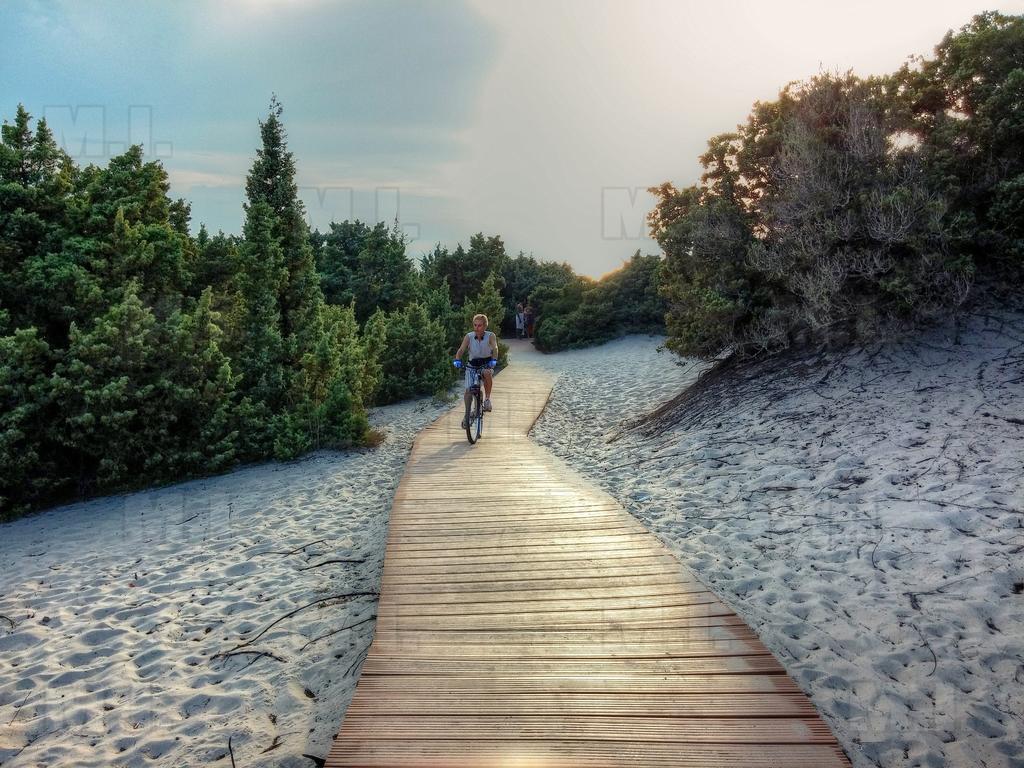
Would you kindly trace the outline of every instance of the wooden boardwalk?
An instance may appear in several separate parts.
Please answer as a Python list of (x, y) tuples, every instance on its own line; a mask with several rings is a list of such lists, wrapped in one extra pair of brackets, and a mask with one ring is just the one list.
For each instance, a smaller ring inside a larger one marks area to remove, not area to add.
[(816, 709), (747, 625), (679, 563), (666, 547), (614, 501), (526, 436), (550, 395), (551, 377), (536, 367), (516, 365), (498, 375), (482, 440), (470, 447), (460, 426), (462, 404), (418, 435), (392, 508), (376, 630), (352, 701), (327, 760), (327, 766), (500, 766), (509, 768), (571, 766), (774, 766), (850, 766)]

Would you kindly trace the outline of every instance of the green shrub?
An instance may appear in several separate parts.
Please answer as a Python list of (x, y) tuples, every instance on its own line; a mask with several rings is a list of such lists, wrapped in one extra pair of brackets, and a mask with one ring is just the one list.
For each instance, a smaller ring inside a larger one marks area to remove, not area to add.
[(538, 349), (549, 352), (601, 343), (629, 333), (665, 333), (665, 302), (658, 294), (658, 279), (662, 260), (657, 256), (642, 256), (638, 251), (623, 267), (605, 276), (599, 281), (577, 278), (557, 288), (546, 286), (536, 289), (529, 299), (539, 312), (535, 330), (535, 343)]
[(445, 331), (440, 322), (430, 317), (422, 304), (414, 303), (393, 313), (377, 312), (367, 322), (366, 334), (382, 337), (385, 341), (378, 357), (382, 379), (375, 399), (378, 404), (385, 404), (420, 395), (433, 394), (449, 386), (454, 377)]

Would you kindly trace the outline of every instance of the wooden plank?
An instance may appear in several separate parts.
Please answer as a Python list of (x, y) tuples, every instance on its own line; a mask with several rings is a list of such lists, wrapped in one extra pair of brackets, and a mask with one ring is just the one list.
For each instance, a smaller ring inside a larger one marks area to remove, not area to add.
[(542, 658), (554, 659), (585, 658), (670, 658), (745, 656), (769, 652), (759, 641), (738, 639), (705, 641), (686, 639), (679, 642), (658, 641), (649, 643), (629, 642), (606, 642), (550, 644), (542, 645), (530, 643), (513, 644), (430, 643), (401, 640), (390, 641), (381, 640), (374, 652), (388, 655), (422, 656), (427, 658), (476, 659), (491, 659), (505, 657)]
[[(392, 517), (392, 522), (399, 524), (445, 525), (452, 530), (458, 530), (459, 525), (464, 525), (488, 522), (501, 522), (563, 520), (586, 520), (607, 518), (610, 512), (615, 512), (614, 508), (596, 504), (584, 506), (532, 509), (521, 505), (511, 506), (506, 511), (496, 508), (489, 508), (485, 510), (473, 509), (459, 514), (454, 510), (432, 514), (425, 510), (415, 514), (404, 515), (400, 518)], [(440, 503), (436, 506), (440, 510), (447, 509), (446, 505)], [(619, 510), (619, 519), (628, 522)]]
[(517, 696), (560, 693), (689, 695), (700, 694), (725, 695), (741, 695), (761, 693), (797, 693), (799, 689), (791, 678), (785, 675), (679, 675), (665, 676), (624, 674), (618, 675), (592, 673), (588, 675), (552, 675), (495, 677), (491, 676), (377, 675), (362, 676), (359, 683), (364, 692), (383, 696), (431, 693), (439, 697), (451, 695), (494, 695)]
[(492, 590), (485, 592), (450, 591), (447, 586), (439, 586), (428, 593), (405, 593), (389, 590), (386, 599), (393, 603), (425, 605), (433, 604), (496, 603), (508, 602), (520, 604), (527, 602), (548, 602), (555, 601), (568, 602), (575, 606), (584, 601), (606, 600), (613, 598), (631, 598), (679, 596), (693, 594), (709, 594), (703, 585), (667, 582), (653, 585), (628, 585), (612, 587), (584, 588), (580, 587), (566, 588), (551, 587), (546, 583), (543, 589)]
[(430, 631), (410, 631), (378, 629), (375, 636), (383, 642), (414, 642), (438, 644), (519, 644), (536, 645), (584, 643), (605, 643), (617, 645), (624, 643), (660, 643), (699, 640), (756, 639), (752, 630), (733, 614), (715, 618), (713, 624), (680, 626), (664, 629), (617, 629), (588, 627), (570, 630), (548, 630), (533, 628), (518, 630), (477, 630), (473, 631), (449, 629)]
[(645, 533), (637, 530), (623, 529), (609, 532), (600, 530), (578, 530), (564, 526), (562, 531), (553, 531), (542, 537), (538, 536), (534, 530), (506, 530), (498, 532), (487, 531), (470, 535), (462, 531), (450, 534), (428, 533), (410, 533), (396, 529), (389, 538), (388, 551), (408, 553), (417, 551), (430, 552), (456, 547), (461, 550), (484, 549), (496, 546), (521, 547), (579, 547), (602, 547), (608, 545), (650, 549)]
[(712, 593), (706, 592), (683, 598), (632, 600), (624, 599), (618, 602), (608, 599), (602, 604), (573, 606), (569, 604), (556, 605), (531, 603), (524, 606), (514, 603), (467, 605), (409, 605), (382, 600), (377, 608), (380, 621), (392, 617), (426, 618), (439, 617), (452, 620), (453, 625), (460, 621), (509, 616), (510, 625), (553, 619), (574, 622), (627, 622), (726, 614), (732, 612), (716, 599)]
[(828, 744), (785, 744), (781, 745), (753, 744), (689, 744), (682, 750), (679, 744), (644, 741), (566, 741), (516, 740), (490, 741), (469, 739), (411, 740), (381, 738), (356, 741), (351, 745), (335, 742), (328, 759), (327, 766), (396, 766), (474, 768), (482, 766), (542, 766), (548, 768), (606, 768), (611, 765), (722, 768), (821, 768), (848, 767), (849, 763), (838, 748)]
[(604, 545), (598, 547), (583, 549), (567, 546), (553, 548), (549, 551), (523, 552), (501, 552), (493, 554), (459, 554), (439, 555), (419, 552), (407, 553), (388, 553), (386, 562), (398, 567), (422, 565), (516, 565), (536, 563), (546, 566), (562, 564), (567, 568), (577, 564), (598, 564), (609, 563), (621, 565), (654, 561), (671, 562), (672, 556), (641, 547)]
[[(535, 370), (510, 368), (498, 376), (482, 441), (471, 447), (463, 440), (460, 405), (418, 434), (391, 510), (375, 634), (340, 731), (327, 759), (328, 768), (347, 766), (781, 766), (850, 767), (847, 759), (808, 699), (751, 630), (631, 515), (527, 437), (550, 392), (550, 378)], [(483, 493), (478, 476), (496, 480)]]
[(804, 694), (700, 694), (679, 696), (609, 693), (545, 693), (515, 696), (481, 693), (474, 694), (456, 693), (436, 696), (431, 692), (420, 692), (386, 697), (362, 694), (358, 686), (348, 712), (375, 716), (429, 714), (440, 717), (475, 715), (516, 716), (549, 713), (556, 715), (623, 717), (793, 717), (814, 718), (815, 710)]
[(469, 517), (458, 521), (448, 520), (441, 522), (427, 518), (420, 520), (391, 519), (389, 533), (411, 536), (434, 536), (447, 538), (468, 535), (496, 535), (504, 530), (522, 528), (524, 533), (534, 532), (539, 529), (547, 527), (577, 532), (606, 529), (613, 526), (636, 534), (647, 533), (636, 520), (624, 520), (620, 513), (616, 515), (603, 510), (568, 513), (536, 513), (499, 516), (495, 515), (484, 515)]
[(375, 636), (382, 640), (445, 643), (487, 643), (491, 644), (512, 643), (538, 644), (549, 643), (573, 643), (578, 642), (615, 644), (620, 643), (644, 643), (687, 642), (691, 640), (721, 640), (756, 637), (753, 630), (744, 624), (734, 612), (702, 621), (700, 625), (680, 626), (669, 629), (651, 630), (635, 630), (605, 627), (587, 627), (571, 630), (550, 630), (533, 627), (517, 630), (479, 630), (471, 631), (450, 629), (419, 632), (394, 631), (379, 628)]
[[(518, 583), (533, 583), (585, 581), (595, 584), (624, 584), (634, 574), (637, 578), (673, 576), (681, 573), (678, 563), (662, 561), (646, 565), (598, 566), (583, 568), (576, 566), (569, 572), (562, 568), (547, 569), (541, 568), (488, 570), (484, 571), (447, 568), (431, 572), (426, 568), (412, 569), (406, 568), (401, 574), (395, 569), (385, 569), (382, 580), (383, 585), (424, 585), (429, 589), (431, 584), (444, 583), (450, 586), (463, 585), (469, 588), (479, 585)], [(689, 579), (684, 583), (693, 583)]]
[(513, 591), (519, 593), (565, 589), (591, 590), (600, 588), (641, 591), (650, 587), (669, 585), (685, 587), (696, 586), (697, 582), (680, 580), (672, 570), (661, 573), (653, 573), (646, 575), (595, 575), (587, 577), (548, 577), (540, 579), (496, 579), (483, 582), (454, 582), (446, 581), (439, 583), (384, 581), (385, 593), (391, 595), (426, 593), (433, 594), (443, 589), (446, 593), (465, 592)]
[(820, 720), (796, 718), (693, 718), (631, 717), (626, 723), (622, 717), (590, 716), (463, 716), (447, 717), (427, 715), (369, 716), (354, 714), (345, 721), (353, 736), (370, 739), (382, 731), (395, 739), (447, 740), (455, 733), (462, 739), (493, 741), (516, 739), (559, 741), (568, 740), (613, 741), (637, 740), (682, 743), (795, 743), (830, 744), (833, 736)]
[(393, 541), (388, 544), (388, 552), (397, 560), (422, 559), (436, 561), (448, 558), (477, 560), (494, 556), (505, 556), (501, 563), (510, 557), (517, 559), (523, 555), (540, 555), (539, 560), (545, 560), (550, 556), (579, 553), (584, 548), (589, 555), (606, 552), (619, 553), (647, 554), (651, 546), (638, 535), (629, 534), (620, 536), (594, 536), (589, 538), (578, 536), (541, 543), (536, 540), (510, 536), (508, 543), (456, 540), (441, 542), (407, 544)]
[(578, 553), (580, 557), (554, 556), (543, 558), (517, 559), (512, 561), (501, 559), (463, 561), (460, 557), (446, 562), (435, 562), (438, 558), (394, 558), (386, 566), (390, 565), (390, 570), (396, 573), (488, 573), (501, 574), (518, 572), (532, 574), (547, 571), (563, 574), (581, 572), (598, 575), (606, 573), (619, 572), (623, 569), (663, 566), (669, 566), (678, 571), (679, 567), (670, 555), (653, 553), (640, 555), (626, 554), (622, 557), (615, 557), (613, 552), (601, 553), (602, 557), (594, 557), (595, 553)]
[(717, 599), (711, 592), (679, 592), (661, 595), (604, 597), (561, 599), (557, 598), (545, 599), (534, 596), (527, 596), (520, 599), (503, 601), (467, 599), (452, 601), (415, 600), (411, 601), (380, 600), (378, 615), (453, 616), (479, 614), (529, 613), (547, 613), (554, 612), (565, 614), (592, 613), (599, 610), (605, 617), (612, 611), (630, 610), (631, 615), (640, 615), (640, 609), (664, 609), (716, 603)]
[(428, 674), (439, 676), (487, 676), (564, 674), (575, 675), (589, 675), (597, 673), (628, 673), (637, 675), (736, 674), (768, 673), (784, 675), (784, 670), (775, 658), (769, 655), (721, 657), (659, 658), (617, 658), (561, 659), (537, 658), (526, 659), (503, 657), (487, 660), (478, 659), (426, 658), (373, 654), (365, 660), (362, 669), (362, 675), (395, 675)]

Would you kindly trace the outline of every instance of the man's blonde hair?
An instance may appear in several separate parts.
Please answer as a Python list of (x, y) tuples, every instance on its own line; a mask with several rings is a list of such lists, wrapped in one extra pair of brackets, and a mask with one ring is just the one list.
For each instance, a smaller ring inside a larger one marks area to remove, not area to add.
[(484, 314), (477, 314), (473, 316), (472, 320), (474, 323), (481, 319), (486, 329), (489, 322), (487, 316)]

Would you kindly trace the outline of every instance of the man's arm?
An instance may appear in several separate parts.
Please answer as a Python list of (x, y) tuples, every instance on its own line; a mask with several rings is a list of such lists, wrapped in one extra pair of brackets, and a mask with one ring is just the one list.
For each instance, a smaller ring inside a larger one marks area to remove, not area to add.
[(492, 357), (497, 360), (499, 356), (499, 352), (496, 337), (496, 333), (495, 335), (492, 331), (490, 339), (490, 345), (492, 353)]
[(465, 352), (467, 345), (467, 339), (465, 335), (458, 350), (455, 355), (454, 359), (459, 360)]

